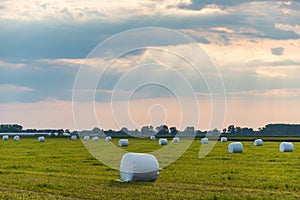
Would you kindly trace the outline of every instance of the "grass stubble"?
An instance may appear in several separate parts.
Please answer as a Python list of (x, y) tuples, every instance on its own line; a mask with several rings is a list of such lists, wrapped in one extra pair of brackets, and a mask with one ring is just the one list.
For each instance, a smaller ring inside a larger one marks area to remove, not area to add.
[[(0, 199), (300, 199), (300, 143), (294, 142), (295, 151), (291, 153), (279, 153), (279, 142), (265, 142), (262, 147), (254, 146), (252, 141), (243, 141), (244, 151), (239, 154), (229, 154), (226, 149), (229, 142), (225, 143), (218, 142), (210, 153), (204, 159), (199, 159), (198, 155), (201, 145), (199, 139), (195, 140), (185, 153), (177, 160), (161, 170), (157, 181), (151, 182), (140, 182), (120, 183), (115, 180), (120, 178), (119, 172), (104, 165), (91, 155), (85, 148), (80, 140), (73, 141), (68, 138), (47, 138), (44, 143), (37, 142), (36, 138), (22, 138), (17, 142), (12, 140), (0, 141)], [(129, 147), (123, 147), (126, 151), (135, 152), (152, 152), (160, 148), (157, 141), (152, 141), (148, 139), (135, 139), (131, 138)], [(117, 145), (117, 138), (112, 141)]]

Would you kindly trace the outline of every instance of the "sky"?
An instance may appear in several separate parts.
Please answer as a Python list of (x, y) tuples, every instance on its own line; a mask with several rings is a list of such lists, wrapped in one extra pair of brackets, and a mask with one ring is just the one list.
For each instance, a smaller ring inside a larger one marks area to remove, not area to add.
[[(300, 1), (255, 1), (217, 0), (207, 1), (185, 0), (137, 0), (117, 1), (113, 0), (89, 1), (47, 1), (26, 0), (19, 2), (8, 0), (1, 0), (0, 8), (0, 123), (19, 123), (25, 128), (48, 128), (91, 129), (95, 127), (118, 130), (124, 126), (133, 129), (146, 125), (157, 126), (164, 123), (182, 129), (188, 125), (203, 130), (226, 127), (232, 124), (257, 129), (269, 123), (300, 123), (300, 55)], [(159, 27), (166, 31), (188, 36), (189, 41), (182, 41), (174, 36), (148, 31), (141, 36), (139, 31), (146, 27)], [(196, 60), (205, 57), (206, 54), (212, 62), (199, 68), (201, 75), (197, 74), (184, 57)], [(117, 55), (118, 50), (126, 45), (130, 47), (141, 44), (147, 38), (155, 37), (155, 41), (150, 41), (147, 48), (139, 49), (131, 49), (125, 54)], [(129, 39), (122, 38), (122, 33), (135, 30)], [(197, 54), (195, 44), (207, 53)], [(215, 125), (212, 120), (216, 114), (220, 118)], [(222, 93), (222, 100), (218, 99), (215, 91)], [(80, 73), (86, 73), (84, 78), (80, 79)], [(96, 86), (88, 84), (95, 80)], [(108, 42), (118, 38), (116, 43)], [(76, 98), (76, 94), (81, 94), (80, 98)], [(106, 41), (111, 45), (105, 47)]]

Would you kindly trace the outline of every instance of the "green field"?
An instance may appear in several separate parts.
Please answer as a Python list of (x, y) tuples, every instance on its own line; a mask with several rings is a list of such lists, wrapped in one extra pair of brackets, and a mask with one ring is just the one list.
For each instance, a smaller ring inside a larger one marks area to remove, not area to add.
[[(85, 148), (80, 140), (72, 141), (68, 138), (46, 138), (46, 142), (38, 143), (36, 138), (23, 138), (17, 142), (11, 139), (7, 141), (0, 141), (0, 199), (300, 199), (300, 143), (294, 143), (295, 151), (291, 153), (279, 153), (279, 142), (265, 142), (263, 147), (255, 147), (252, 142), (243, 141), (244, 150), (243, 154), (227, 154), (227, 143), (218, 143), (210, 154), (203, 159), (198, 159), (198, 153), (201, 146), (199, 139), (195, 141), (182, 157), (162, 170), (157, 181), (153, 182), (142, 182), (120, 183), (115, 180), (120, 178), (119, 171), (108, 168), (95, 159)], [(159, 148), (157, 141), (151, 141), (147, 139), (129, 139), (131, 145), (125, 148), (130, 151), (137, 152), (150, 151)]]

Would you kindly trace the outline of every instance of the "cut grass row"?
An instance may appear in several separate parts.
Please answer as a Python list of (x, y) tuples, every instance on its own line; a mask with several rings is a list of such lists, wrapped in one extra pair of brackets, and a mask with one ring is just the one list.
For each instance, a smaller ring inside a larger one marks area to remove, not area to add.
[[(22, 138), (18, 143), (12, 140), (0, 141), (0, 199), (121, 199), (224, 199), (300, 199), (300, 187), (299, 183), (300, 175), (300, 143), (294, 143), (295, 153), (279, 153), (279, 142), (264, 142), (264, 146), (260, 147), (253, 146), (253, 142), (242, 142), (245, 150), (240, 154), (227, 154), (227, 143), (217, 143), (212, 152), (202, 159), (197, 158), (201, 145), (199, 140), (194, 141), (188, 150), (177, 160), (162, 170), (157, 181), (149, 182), (118, 183), (115, 180), (120, 178), (119, 171), (111, 169), (98, 161), (86, 150), (80, 140), (72, 141), (67, 138), (47, 138), (45, 143), (38, 143), (34, 138)], [(160, 148), (157, 142), (146, 139), (132, 139), (126, 150), (134, 152), (150, 152)]]

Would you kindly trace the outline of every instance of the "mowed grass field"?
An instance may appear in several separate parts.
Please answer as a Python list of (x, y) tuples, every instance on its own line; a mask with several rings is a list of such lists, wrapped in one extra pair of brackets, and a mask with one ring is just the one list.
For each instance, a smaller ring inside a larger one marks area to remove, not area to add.
[[(7, 141), (0, 141), (0, 199), (300, 199), (300, 143), (294, 142), (295, 151), (291, 153), (279, 153), (279, 142), (265, 142), (263, 147), (255, 147), (252, 142), (243, 141), (244, 151), (240, 154), (228, 154), (227, 149), (229, 142), (225, 143), (218, 142), (212, 151), (203, 159), (197, 158), (201, 146), (199, 139), (195, 140), (188, 150), (175, 162), (161, 170), (157, 182), (140, 182), (120, 183), (115, 181), (120, 178), (119, 171), (107, 167), (94, 158), (85, 148), (80, 140), (72, 141), (68, 138), (46, 138), (45, 143), (38, 143), (36, 138), (22, 138), (17, 142), (11, 139)], [(157, 141), (151, 141), (147, 139), (129, 139), (130, 146), (122, 148), (134, 152), (147, 152), (160, 148)], [(112, 141), (117, 144), (118, 139)]]

